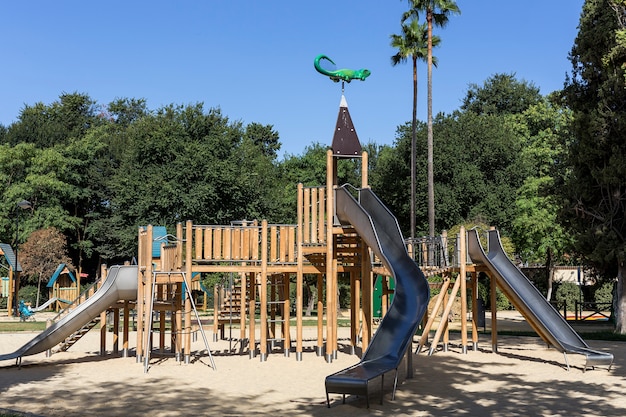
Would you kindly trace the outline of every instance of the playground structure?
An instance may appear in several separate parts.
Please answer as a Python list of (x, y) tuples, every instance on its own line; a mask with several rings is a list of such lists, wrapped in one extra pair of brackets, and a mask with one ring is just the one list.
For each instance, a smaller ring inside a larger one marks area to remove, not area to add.
[[(65, 307), (70, 304), (70, 302), (79, 296), (80, 282), (65, 263), (60, 263), (46, 285), (49, 290), (48, 303), (50, 304), (54, 303), (54, 310), (58, 312)], [(55, 300), (51, 303), (49, 300)]]
[(8, 277), (2, 277), (2, 297), (7, 297), (7, 309), (9, 317), (13, 316), (15, 311), (19, 315), (16, 308), (18, 304), (16, 297), (18, 293), (19, 289), (20, 275), (22, 271), (22, 267), (17, 260), (15, 253), (9, 244), (0, 243), (0, 256), (3, 257), (6, 262), (8, 271)]
[[(303, 359), (304, 346), (303, 323), (304, 318), (303, 287), (305, 274), (316, 275), (318, 295), (315, 351), (329, 363), (338, 356), (339, 344), (337, 334), (339, 310), (337, 293), (339, 278), (350, 283), (350, 336), (348, 347), (354, 354), (360, 349), (363, 354), (360, 364), (327, 377), (326, 393), (369, 395), (369, 381), (391, 371), (397, 370), (406, 351), (408, 376), (412, 374), (412, 340), (421, 322), (422, 334), (416, 352), (427, 344), (430, 331), (441, 309), (440, 324), (430, 343), (428, 354), (434, 354), (442, 340), (445, 351), (449, 341), (447, 319), (457, 294), (461, 302), (461, 348), (464, 353), (468, 350), (468, 299), (472, 299), (471, 344), (477, 350), (478, 336), (477, 276), (482, 271), (491, 277), (493, 298), (499, 285), (545, 341), (564, 353), (578, 353), (587, 356), (587, 366), (611, 365), (612, 355), (593, 351), (569, 332), (569, 324), (554, 317), (527, 285), (518, 283), (526, 281), (502, 260), (503, 250), (497, 248), (498, 237), (490, 232), (489, 255), (483, 254), (476, 231), (469, 231), (469, 241), (463, 228), (457, 239), (452, 263), (448, 259), (448, 244), (446, 236), (439, 240), (438, 246), (405, 242), (393, 216), (368, 187), (368, 154), (361, 149), (345, 101), (342, 97), (333, 144), (327, 152), (327, 173), (325, 186), (297, 186), (297, 223), (293, 225), (241, 221), (230, 225), (199, 225), (189, 221), (177, 224), (174, 235), (150, 225), (138, 229), (138, 265), (113, 267), (101, 270), (101, 280), (64, 309), (45, 331), (15, 353), (0, 356), (0, 360), (15, 359), (51, 349), (60, 344), (62, 350), (99, 322), (101, 326), (101, 354), (106, 351), (108, 311), (112, 311), (114, 353), (118, 353), (121, 329), (124, 357), (129, 355), (130, 313), (136, 311), (136, 359), (148, 370), (152, 354), (173, 354), (178, 361), (191, 362), (191, 341), (199, 333), (203, 336), (207, 355), (211, 352), (190, 291), (204, 273), (228, 273), (234, 278), (226, 291), (216, 290), (213, 329), (214, 338), (224, 335), (224, 325), (237, 324), (239, 352), (266, 361), (269, 354), (294, 352), (298, 361)], [(358, 189), (338, 184), (337, 165), (344, 158), (357, 158), (361, 163), (361, 183)], [(427, 279), (428, 275), (442, 275), (443, 285), (430, 316), (426, 313), (429, 296)], [(374, 334), (373, 290), (376, 275), (382, 281), (381, 322)], [(492, 311), (492, 350), (497, 351), (496, 311)], [(394, 279), (395, 287), (392, 292), (388, 284), (389, 277)], [(395, 302), (387, 302), (392, 294)]]

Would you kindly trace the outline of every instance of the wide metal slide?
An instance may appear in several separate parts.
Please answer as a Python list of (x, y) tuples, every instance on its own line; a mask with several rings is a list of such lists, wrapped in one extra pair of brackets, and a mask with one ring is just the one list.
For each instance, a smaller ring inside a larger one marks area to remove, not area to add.
[(375, 378), (381, 376), (381, 401), (385, 373), (395, 370), (394, 395), (397, 384), (397, 369), (427, 308), (430, 296), (428, 282), (418, 266), (407, 253), (403, 237), (395, 217), (369, 188), (357, 190), (359, 195), (358, 202), (350, 192), (351, 186), (344, 186), (336, 190), (336, 215), (342, 224), (351, 225), (391, 273), (396, 283), (394, 298), (389, 310), (381, 322), (360, 362), (348, 368), (326, 377), (325, 381), (327, 404), (330, 408), (329, 393), (336, 393), (346, 395), (364, 395), (369, 408), (369, 382)]
[(40, 353), (52, 348), (70, 336), (118, 301), (132, 301), (137, 299), (137, 266), (112, 266), (105, 281), (95, 294), (79, 305), (67, 315), (28, 342), (19, 349), (12, 353), (0, 355), (0, 360), (6, 360), (15, 359), (20, 361), (22, 357)]
[(586, 355), (585, 371), (588, 367), (606, 366), (610, 369), (614, 358), (611, 353), (592, 350), (559, 313), (508, 257), (505, 253), (497, 230), (490, 230), (488, 236), (488, 253), (485, 254), (476, 229), (468, 230), (468, 251), (473, 263), (486, 265), (502, 291), (537, 333), (545, 342), (564, 354), (566, 364), (568, 369), (567, 353)]

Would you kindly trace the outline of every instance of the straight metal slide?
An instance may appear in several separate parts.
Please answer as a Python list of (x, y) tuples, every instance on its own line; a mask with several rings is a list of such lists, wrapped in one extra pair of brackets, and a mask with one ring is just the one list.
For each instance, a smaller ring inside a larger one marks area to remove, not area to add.
[(113, 266), (109, 270), (106, 280), (94, 295), (78, 306), (66, 316), (51, 326), (13, 353), (0, 355), (0, 360), (10, 360), (40, 353), (52, 348), (64, 340), (118, 301), (122, 300), (127, 301), (136, 300), (137, 292), (137, 266)]
[[(564, 354), (569, 353), (581, 354), (586, 356), (585, 371), (587, 367), (602, 366), (612, 367), (613, 357), (611, 353), (592, 350), (572, 328), (556, 309), (551, 305), (539, 291), (513, 263), (505, 253), (497, 230), (489, 230), (488, 254), (485, 254), (476, 229), (468, 230), (468, 251), (473, 263), (486, 265), (496, 280), (497, 284), (515, 307), (544, 341)], [(565, 355), (568, 370), (567, 356)]]
[(358, 234), (380, 259), (392, 274), (396, 284), (393, 302), (380, 324), (360, 362), (353, 366), (326, 377), (325, 381), (327, 404), (330, 408), (329, 393), (349, 394), (366, 396), (369, 407), (368, 386), (370, 381), (380, 375), (384, 380), (384, 373), (395, 370), (394, 394), (397, 381), (397, 369), (427, 308), (430, 294), (427, 280), (418, 266), (408, 254), (404, 244), (403, 237), (395, 217), (369, 188), (357, 190), (359, 194), (359, 202), (352, 196), (346, 185), (336, 190), (336, 213), (340, 223), (352, 225)]

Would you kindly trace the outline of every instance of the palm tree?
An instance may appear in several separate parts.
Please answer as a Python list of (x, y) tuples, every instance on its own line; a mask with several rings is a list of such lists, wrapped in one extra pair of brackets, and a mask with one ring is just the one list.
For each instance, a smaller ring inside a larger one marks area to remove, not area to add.
[[(413, 100), (412, 123), (411, 158), (411, 187), (410, 222), (410, 233), (411, 239), (415, 239), (415, 199), (416, 177), (416, 135), (417, 113), (417, 94), (418, 90), (417, 75), (417, 60), (425, 61), (427, 57), (428, 47), (427, 38), (428, 34), (426, 24), (419, 24), (418, 19), (411, 19), (408, 24), (404, 18), (401, 35), (391, 35), (391, 46), (399, 51), (391, 57), (392, 65), (394, 66), (407, 61), (410, 57), (413, 65)], [(438, 37), (434, 41), (438, 44)]]
[(404, 13), (403, 18), (403, 22), (411, 18), (416, 19), (421, 11), (426, 14), (427, 36), (427, 45), (428, 89), (427, 106), (428, 118), (427, 122), (428, 136), (427, 140), (428, 166), (428, 212), (429, 236), (435, 236), (435, 218), (434, 195), (433, 141), (432, 102), (432, 66), (434, 65), (432, 53), (432, 49), (436, 46), (433, 34), (433, 25), (440, 27), (444, 27), (447, 23), (450, 14), (460, 14), (460, 10), (455, 1), (451, 0), (409, 0), (410, 10)]

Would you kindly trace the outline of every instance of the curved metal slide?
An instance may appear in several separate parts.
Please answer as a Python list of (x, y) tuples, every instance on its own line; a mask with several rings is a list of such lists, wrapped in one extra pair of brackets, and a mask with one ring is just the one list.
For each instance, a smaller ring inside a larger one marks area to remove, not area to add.
[(488, 254), (485, 253), (479, 239), (478, 232), (474, 229), (468, 232), (468, 252), (473, 262), (486, 265), (495, 278), (498, 285), (504, 293), (536, 332), (547, 344), (551, 345), (564, 354), (569, 353), (581, 354), (586, 356), (586, 364), (584, 368), (596, 366), (606, 366), (610, 368), (613, 361), (613, 354), (592, 350), (572, 328), (556, 309), (551, 305), (539, 291), (513, 263), (507, 256), (503, 249), (498, 230), (489, 230), (488, 249)]
[(381, 322), (360, 362), (353, 366), (326, 377), (325, 382), (328, 406), (330, 407), (329, 393), (365, 395), (369, 406), (368, 385), (371, 380), (395, 369), (397, 383), (397, 369), (427, 308), (429, 297), (429, 288), (427, 280), (418, 266), (407, 253), (397, 220), (370, 189), (359, 189), (359, 202), (348, 192), (347, 185), (336, 190), (336, 214), (342, 224), (350, 224), (365, 242), (381, 260), (394, 277), (396, 284), (394, 298), (389, 310)]
[(105, 281), (95, 294), (77, 307), (66, 316), (35, 337), (15, 352), (8, 354), (0, 355), (0, 360), (18, 359), (22, 357), (44, 352), (62, 342), (71, 335), (119, 300), (129, 301), (136, 300), (137, 292), (137, 266), (112, 266)]

